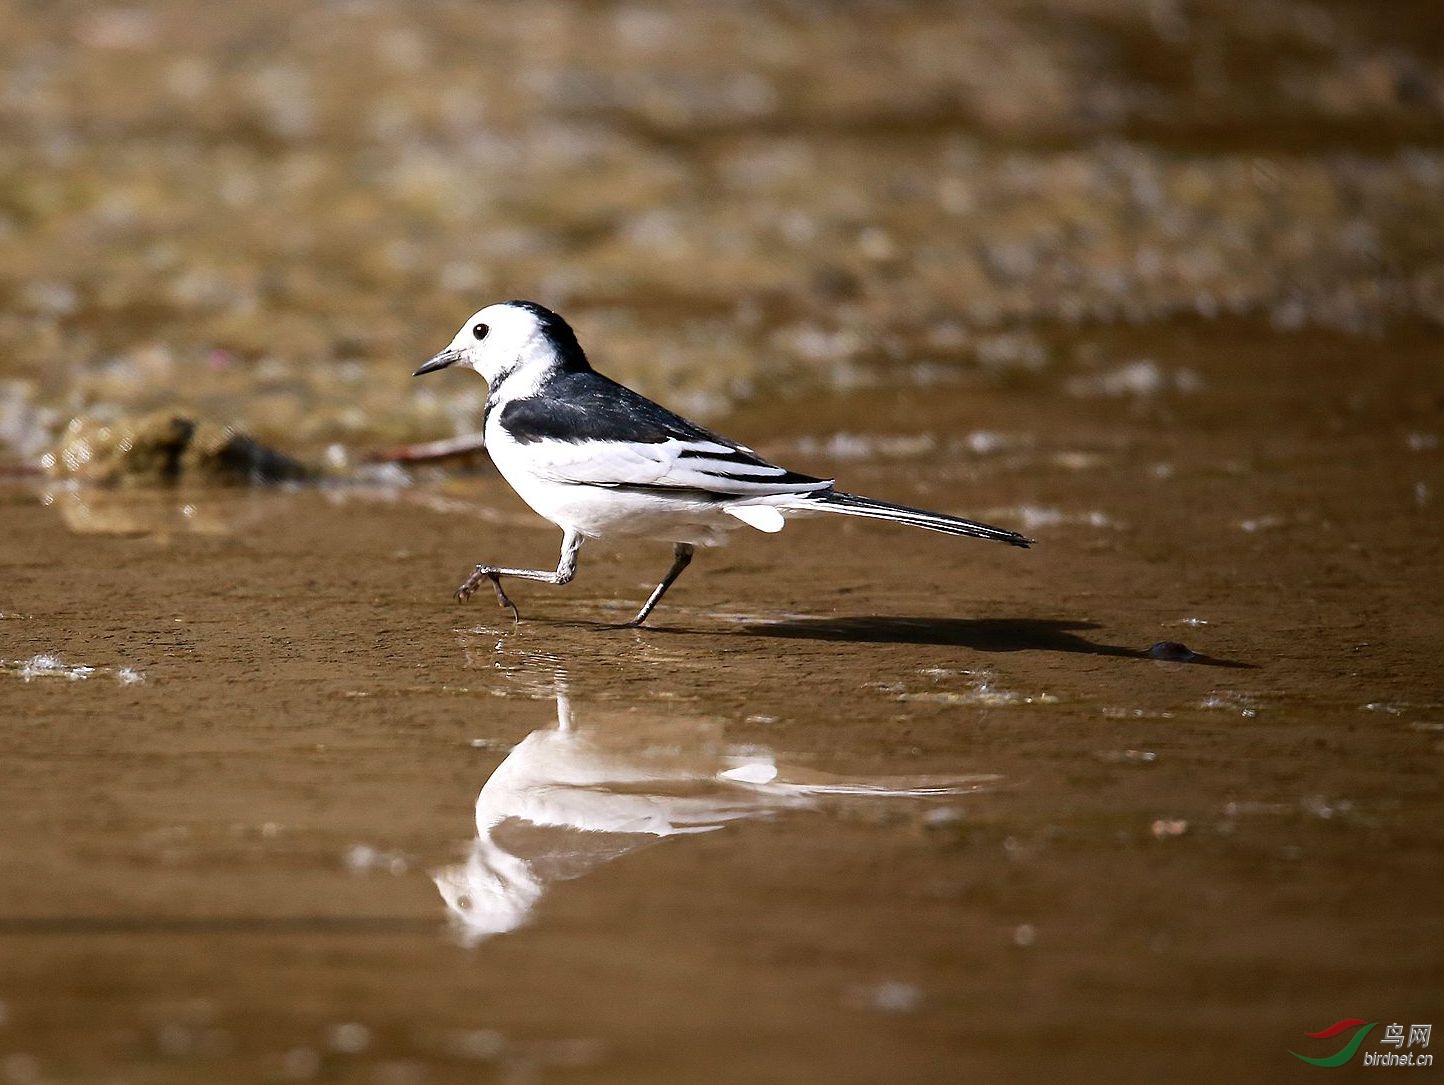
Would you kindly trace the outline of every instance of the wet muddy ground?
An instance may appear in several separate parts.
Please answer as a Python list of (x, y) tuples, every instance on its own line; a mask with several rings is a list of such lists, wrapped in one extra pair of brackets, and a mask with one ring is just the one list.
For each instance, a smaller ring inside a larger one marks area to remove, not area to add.
[[(6, 6), (0, 21), (0, 820), (0, 1082), (419, 1082), (1285, 1080), (1338, 1043), (1305, 1036), (1340, 1020), (1443, 1024), (1444, 520), (1444, 62), (1434, 4), (1059, 1), (937, 5), (391, 4), (208, 6), (171, 0), (139, 7)], [(460, 607), (450, 593), (477, 560), (551, 566), (558, 540), (478, 457), (411, 469), (370, 461), (375, 450), (475, 432), (485, 387), (468, 373), (408, 377), (481, 303), (520, 295), (561, 309), (602, 369), (787, 463), (866, 494), (982, 518), (1036, 537), (1029, 552), (854, 521), (807, 520), (700, 555), (643, 631), (619, 631), (669, 562), (666, 546), (587, 547), (569, 588), (518, 585), (519, 627), (482, 596)], [(209, 485), (250, 444), (276, 449), (284, 487)]]
[[(1382, 344), (1234, 329), (1221, 350), (1208, 326), (1171, 333), (1166, 357), (1195, 375), (1197, 390), (1112, 397), (1012, 389), (826, 398), (801, 421), (743, 412), (731, 424), (769, 453), (873, 494), (992, 516), (1038, 537), (1030, 552), (858, 523), (812, 520), (703, 554), (642, 632), (599, 628), (629, 614), (666, 562), (665, 548), (584, 551), (581, 576), (566, 590), (519, 586), (520, 627), (482, 598), (459, 607), (448, 593), (475, 559), (549, 561), (557, 542), (488, 471), (399, 489), (6, 490), (3, 711), (8, 765), (0, 900), (6, 1072), (12, 1080), (132, 1080), (607, 1081), (1040, 1079), (1062, 1067), (1132, 1080), (1281, 1078), (1310, 1032), (1345, 1016), (1430, 1021), (1440, 1007), (1440, 760), (1444, 753), (1439, 519), (1441, 378), (1427, 338)], [(1182, 641), (1207, 659), (1185, 664), (1147, 658), (1155, 641)]]

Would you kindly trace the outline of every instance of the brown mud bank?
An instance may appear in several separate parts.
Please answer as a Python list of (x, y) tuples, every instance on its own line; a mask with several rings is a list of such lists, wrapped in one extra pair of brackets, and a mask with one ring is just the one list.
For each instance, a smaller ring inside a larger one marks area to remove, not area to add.
[[(849, 521), (812, 520), (702, 554), (642, 631), (598, 628), (630, 615), (667, 563), (666, 547), (585, 548), (578, 580), (564, 590), (516, 584), (520, 626), (482, 597), (462, 608), (448, 594), (478, 559), (549, 564), (558, 540), (490, 473), (391, 489), (5, 489), (0, 688), (7, 784), (0, 792), (0, 1068), (11, 1080), (718, 1081), (1039, 1079), (1091, 1067), (1121, 1080), (1282, 1078), (1319, 1045), (1302, 1036), (1347, 1016), (1429, 1024), (1438, 1016), (1444, 728), (1439, 515), (1444, 392), (1427, 336), (1375, 341), (1183, 329), (1110, 333), (1109, 362), (1076, 358), (1057, 384), (895, 385), (737, 417), (726, 428), (791, 466), (837, 476), (855, 491), (991, 518), (1038, 537), (1030, 552)], [(1184, 641), (1211, 665), (1152, 661), (1156, 641)]]

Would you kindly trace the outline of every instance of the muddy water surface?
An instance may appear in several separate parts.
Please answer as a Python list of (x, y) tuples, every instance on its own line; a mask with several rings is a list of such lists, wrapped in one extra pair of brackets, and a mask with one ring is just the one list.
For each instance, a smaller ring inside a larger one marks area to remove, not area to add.
[[(1335, 1042), (1305, 1036), (1341, 1019), (1442, 1025), (1444, 373), (1444, 56), (1436, 3), (1048, 0), (939, 4), (625, 3), (226, 5), (163, 0), (139, 6), (0, 5), (0, 1039), (0, 1082), (749, 1082), (1270, 1080), (1326, 1073), (1287, 1054), (1329, 1055)], [(1036, 536), (1031, 552), (853, 522), (804, 521), (700, 556), (644, 631), (617, 631), (667, 566), (667, 547), (587, 548), (571, 587), (516, 586), (524, 621), (449, 594), (476, 561), (551, 566), (558, 541), (478, 458), (412, 472), (366, 462), (375, 449), (475, 432), (486, 393), (468, 373), (408, 376), (486, 301), (531, 297), (564, 313), (601, 369), (789, 464), (863, 493), (984, 518)], [(236, 430), (278, 451), (291, 488), (207, 488), (198, 482), (253, 448)]]
[[(1129, 1079), (1261, 1080), (1314, 1071), (1289, 1057), (1308, 1031), (1359, 1012), (1413, 1023), (1439, 1016), (1444, 683), (1439, 679), (1441, 379), (1426, 336), (1369, 345), (1348, 338), (1182, 326), (1163, 338), (1107, 340), (1115, 366), (1075, 365), (1061, 383), (840, 395), (786, 410), (741, 412), (728, 426), (775, 456), (868, 493), (986, 516), (1037, 536), (1029, 552), (851, 522), (808, 520), (701, 555), (644, 631), (615, 630), (667, 564), (665, 547), (584, 550), (581, 575), (567, 590), (518, 585), (519, 627), (483, 597), (459, 607), (448, 594), (474, 560), (550, 563), (557, 541), (489, 471), (389, 489), (338, 485), (289, 491), (7, 488), (0, 691), (9, 782), (0, 794), (0, 987), (6, 1072), (12, 1080), (704, 1081), (1041, 1079), (1062, 1066)], [(1183, 641), (1202, 658), (1186, 664), (1149, 658), (1156, 641)]]

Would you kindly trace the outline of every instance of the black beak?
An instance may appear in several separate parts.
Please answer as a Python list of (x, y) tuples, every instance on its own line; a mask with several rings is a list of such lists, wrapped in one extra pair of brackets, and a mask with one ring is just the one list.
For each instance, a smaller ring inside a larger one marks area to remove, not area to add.
[(463, 352), (449, 348), (437, 354), (413, 372), (413, 376), (419, 376), (441, 370), (450, 366), (461, 360)]

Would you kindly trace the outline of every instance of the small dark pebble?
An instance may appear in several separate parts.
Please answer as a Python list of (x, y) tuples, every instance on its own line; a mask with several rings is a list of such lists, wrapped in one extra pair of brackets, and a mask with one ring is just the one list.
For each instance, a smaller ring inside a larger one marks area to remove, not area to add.
[(193, 443), (195, 465), (217, 480), (249, 483), (255, 485), (313, 481), (317, 475), (312, 469), (289, 456), (272, 449), (241, 433), (228, 433), (209, 446)]
[(1175, 662), (1193, 662), (1199, 658), (1196, 653), (1180, 642), (1162, 641), (1154, 644), (1149, 650), (1149, 655), (1152, 659)]

